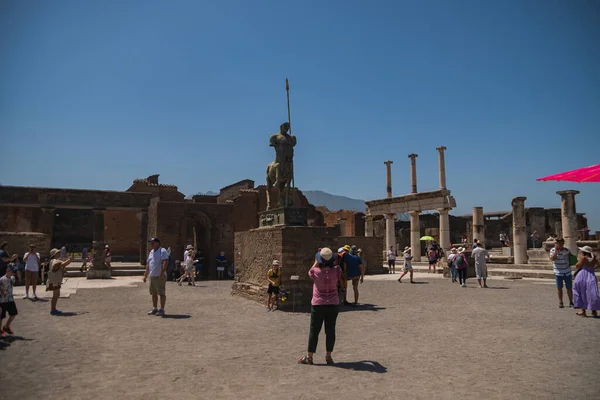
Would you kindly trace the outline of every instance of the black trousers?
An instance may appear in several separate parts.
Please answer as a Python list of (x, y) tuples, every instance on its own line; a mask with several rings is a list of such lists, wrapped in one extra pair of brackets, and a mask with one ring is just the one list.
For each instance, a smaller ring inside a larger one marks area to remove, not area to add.
[(319, 334), (324, 323), (325, 327), (326, 341), (326, 352), (333, 352), (336, 336), (335, 331), (338, 312), (338, 305), (321, 305), (319, 306), (312, 306), (308, 347), (308, 352), (315, 353), (317, 347)]
[(461, 269), (457, 269), (459, 279), (459, 283), (461, 284), (466, 283), (467, 277), (467, 269), (465, 268)]

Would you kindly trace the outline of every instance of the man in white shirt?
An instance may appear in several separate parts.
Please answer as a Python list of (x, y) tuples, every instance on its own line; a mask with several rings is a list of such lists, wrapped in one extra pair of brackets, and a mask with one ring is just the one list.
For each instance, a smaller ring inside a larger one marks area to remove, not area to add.
[(37, 301), (36, 289), (40, 265), (40, 254), (36, 252), (36, 247), (33, 243), (30, 246), (29, 252), (25, 253), (23, 261), (25, 262), (25, 271), (26, 293), (23, 299), (29, 299), (29, 286), (32, 285), (33, 291), (33, 299)]
[[(148, 256), (146, 269), (143, 281), (145, 283), (149, 275), (150, 277), (150, 281), (149, 290), (152, 297), (153, 309), (147, 315), (156, 315), (161, 317), (165, 315), (164, 309), (166, 301), (166, 295), (165, 291), (166, 281), (166, 272), (168, 265), (169, 256), (166, 250), (161, 247), (160, 240), (157, 238), (152, 238), (150, 241), (152, 245), (152, 249)], [(161, 305), (160, 309), (157, 309), (159, 295)]]
[(390, 246), (390, 248), (387, 252), (388, 264), (388, 273), (392, 274), (393, 272), (395, 275), (395, 264), (397, 253), (394, 249), (394, 246)]
[[(486, 283), (487, 279), (487, 271), (486, 260), (489, 260), (489, 253), (483, 247), (481, 243), (477, 243), (477, 248), (473, 249), (471, 257), (475, 259), (475, 265), (476, 277), (480, 288), (488, 288)], [(483, 281), (483, 287), (482, 284), (482, 279)]]

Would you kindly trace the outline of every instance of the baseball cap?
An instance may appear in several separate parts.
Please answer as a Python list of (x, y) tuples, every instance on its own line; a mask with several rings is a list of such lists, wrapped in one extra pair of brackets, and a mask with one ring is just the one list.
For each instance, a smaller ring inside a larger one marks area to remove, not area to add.
[(155, 242), (160, 243), (160, 239), (155, 237), (153, 237), (148, 241), (151, 242)]

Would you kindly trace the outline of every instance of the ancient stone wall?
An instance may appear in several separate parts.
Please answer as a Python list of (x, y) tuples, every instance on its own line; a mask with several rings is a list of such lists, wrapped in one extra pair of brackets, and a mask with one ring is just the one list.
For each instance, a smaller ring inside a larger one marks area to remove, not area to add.
[(364, 236), (365, 231), (364, 228), (364, 213), (358, 212), (351, 210), (325, 211), (324, 213), (322, 208), (319, 208), (323, 215), (323, 219), (325, 226), (331, 227), (340, 224), (340, 218), (346, 221), (342, 224), (343, 228), (342, 236)]
[[(285, 227), (279, 227), (256, 229), (249, 231), (235, 233), (235, 255), (236, 275), (232, 293), (263, 302), (268, 283), (266, 275), (274, 258), (282, 263), (282, 284), (288, 288), (294, 287), (298, 294), (298, 303), (305, 305), (310, 304), (312, 293), (312, 283), (307, 274), (314, 262), (315, 255), (320, 247), (335, 247), (339, 229), (319, 227)], [(293, 281), (289, 278), (294, 275), (299, 276), (299, 281)], [(283, 306), (290, 306), (289, 302)]]
[(31, 232), (0, 232), (0, 243), (4, 242), (8, 242), (8, 251), (11, 255), (17, 253), (20, 259), (22, 259), (24, 255), (29, 249), (29, 245), (33, 243), (36, 247), (36, 249), (42, 259), (49, 257), (49, 253), (51, 249), (50, 236), (41, 233)]
[(232, 184), (220, 189), (220, 192), (218, 198), (218, 203), (225, 203), (229, 200), (233, 199), (239, 195), (240, 190), (247, 189), (254, 189), (254, 181), (247, 179), (244, 180), (240, 181)]
[(115, 256), (115, 260), (123, 261), (138, 260), (140, 255), (141, 237), (141, 211), (134, 210), (128, 211), (114, 211), (108, 210), (104, 212), (105, 233), (104, 234), (104, 243), (110, 246), (112, 254)]
[(239, 192), (239, 194), (233, 201), (234, 206), (232, 218), (234, 232), (245, 231), (259, 227), (258, 213), (259, 211), (259, 198), (258, 194), (259, 192), (253, 189), (246, 189)]
[(29, 207), (5, 206), (0, 208), (0, 230), (10, 232), (36, 232), (38, 227), (37, 221), (40, 213), (40, 208)]

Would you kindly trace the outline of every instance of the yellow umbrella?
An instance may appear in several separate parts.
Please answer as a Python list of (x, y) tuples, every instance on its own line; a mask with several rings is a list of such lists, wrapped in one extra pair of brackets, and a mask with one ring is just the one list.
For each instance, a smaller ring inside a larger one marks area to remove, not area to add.
[(419, 239), (422, 241), (433, 241), (436, 239), (431, 236), (424, 236)]

